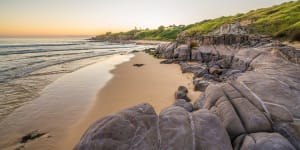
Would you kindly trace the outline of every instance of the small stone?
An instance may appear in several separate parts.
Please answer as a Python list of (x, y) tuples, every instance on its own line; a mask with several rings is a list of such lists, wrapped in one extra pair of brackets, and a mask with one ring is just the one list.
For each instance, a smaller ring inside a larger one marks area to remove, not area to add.
[(166, 59), (168, 60), (164, 60), (159, 63), (161, 64), (172, 64), (173, 62), (173, 60), (171, 59)]
[(36, 131), (33, 131), (22, 137), (21, 142), (21, 143), (25, 143), (29, 141), (29, 140), (33, 140), (42, 136), (46, 134), (47, 133), (43, 133), (38, 130), (34, 130)]
[(134, 67), (140, 67), (144, 66), (144, 64), (133, 64)]

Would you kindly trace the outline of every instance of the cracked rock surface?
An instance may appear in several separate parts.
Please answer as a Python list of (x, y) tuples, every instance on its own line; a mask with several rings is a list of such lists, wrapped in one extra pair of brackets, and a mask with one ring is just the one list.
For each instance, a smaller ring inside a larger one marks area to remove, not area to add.
[(166, 59), (163, 63), (178, 63), (181, 67), (183, 73), (193, 73), (195, 89), (203, 92), (191, 105), (190, 100), (186, 95), (187, 91), (184, 87), (180, 87), (175, 93), (175, 100), (173, 105), (166, 108), (157, 116), (150, 104), (141, 104), (102, 119), (97, 122), (88, 129), (75, 149), (79, 150), (88, 149), (128, 149), (163, 150), (167, 149), (184, 150), (300, 150), (300, 51), (264, 36), (249, 35), (240, 28), (233, 26), (226, 26), (213, 32), (207, 36), (189, 37), (183, 37), (184, 41), (162, 44), (152, 53), (155, 57)]

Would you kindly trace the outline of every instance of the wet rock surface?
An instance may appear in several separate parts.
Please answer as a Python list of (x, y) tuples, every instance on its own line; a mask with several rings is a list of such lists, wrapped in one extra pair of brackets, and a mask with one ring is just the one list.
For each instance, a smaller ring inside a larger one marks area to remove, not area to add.
[[(217, 149), (252, 150), (293, 150), (300, 149), (300, 62), (300, 51), (262, 35), (249, 35), (244, 29), (234, 25), (228, 25), (214, 31), (206, 36), (184, 37), (179, 37), (178, 41), (159, 45), (152, 53), (155, 57), (167, 59), (161, 63), (179, 63), (183, 73), (194, 73), (193, 82), (196, 90), (202, 92), (198, 99), (192, 100), (187, 97), (188, 90), (181, 86), (175, 93), (174, 103), (165, 109), (157, 116), (153, 110), (148, 113), (140, 112), (140, 105), (127, 109), (132, 113), (124, 116), (124, 111), (109, 117), (110, 119), (114, 118), (114, 122), (107, 122), (107, 117), (97, 122), (86, 131), (76, 149), (90, 148), (94, 149), (114, 146), (115, 149), (163, 149), (194, 150), (198, 149), (213, 150)], [(140, 118), (138, 123), (131, 126), (123, 126), (135, 119), (126, 119), (126, 117), (133, 118)], [(145, 105), (152, 110), (150, 105)]]

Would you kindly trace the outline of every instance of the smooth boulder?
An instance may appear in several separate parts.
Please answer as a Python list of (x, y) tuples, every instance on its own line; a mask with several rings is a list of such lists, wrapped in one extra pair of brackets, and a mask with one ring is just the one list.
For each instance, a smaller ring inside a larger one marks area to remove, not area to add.
[(136, 106), (129, 108), (118, 113), (105, 117), (91, 125), (87, 131), (85, 132), (77, 146), (73, 149), (78, 150), (97, 150), (101, 149), (110, 150), (129, 150), (127, 149), (136, 150), (156, 150), (159, 148), (159, 144), (157, 132), (157, 116), (152, 106), (148, 104), (141, 104)]

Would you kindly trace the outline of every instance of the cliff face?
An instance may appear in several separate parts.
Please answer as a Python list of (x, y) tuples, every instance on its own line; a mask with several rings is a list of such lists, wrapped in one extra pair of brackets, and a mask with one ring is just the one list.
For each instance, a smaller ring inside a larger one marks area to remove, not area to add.
[(176, 42), (159, 45), (156, 50), (149, 52), (157, 57), (165, 59), (162, 63), (177, 63), (181, 66), (183, 73), (188, 72), (194, 73), (193, 81), (195, 89), (203, 92), (192, 106), (186, 96), (187, 90), (180, 86), (175, 95), (175, 101), (173, 105), (165, 109), (157, 116), (152, 107), (147, 104), (142, 104), (103, 119), (93, 125), (82, 138), (76, 149), (99, 149), (103, 148), (110, 149), (181, 149), (192, 150), (200, 149), (245, 150), (254, 149), (291, 150), (300, 149), (300, 63), (300, 51), (292, 47), (286, 46), (265, 36), (250, 34), (237, 25), (227, 25), (205, 36), (196, 36), (192, 37), (184, 36), (179, 37)]

